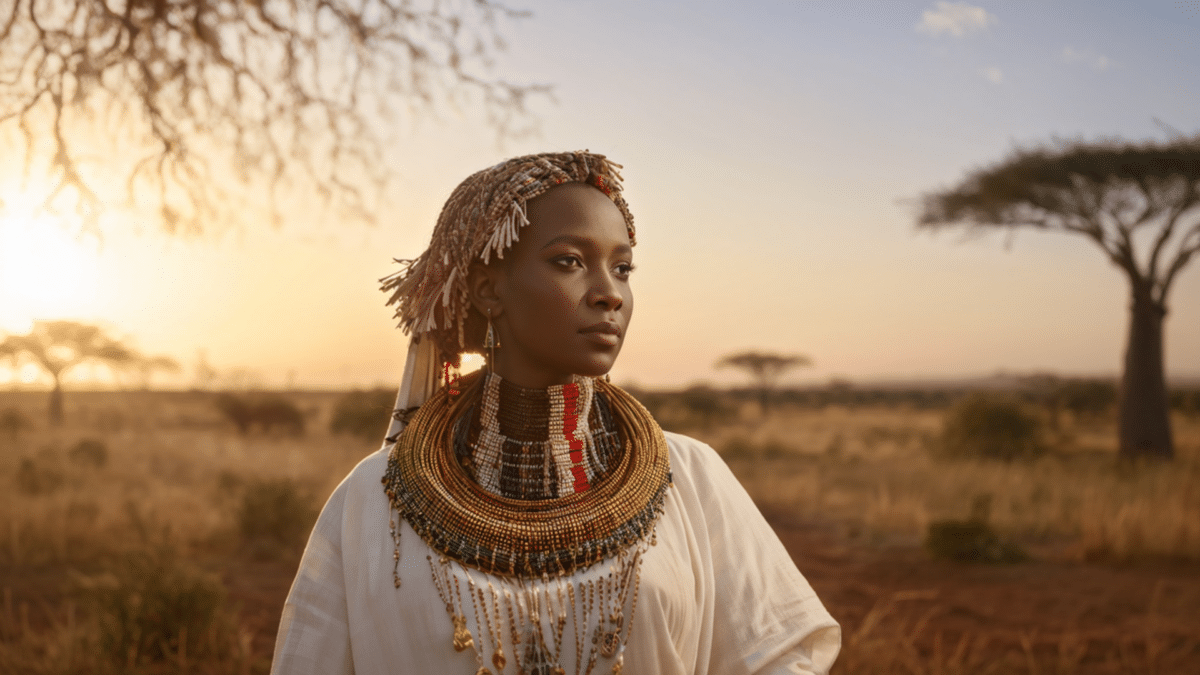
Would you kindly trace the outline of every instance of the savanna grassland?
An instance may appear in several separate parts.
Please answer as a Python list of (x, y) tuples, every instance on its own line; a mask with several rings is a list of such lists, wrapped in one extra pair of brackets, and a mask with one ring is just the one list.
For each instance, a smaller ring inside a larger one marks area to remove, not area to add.
[[(1177, 460), (1167, 465), (1117, 464), (1112, 414), (1041, 413), (1035, 450), (1010, 460), (948, 457), (945, 429), (951, 397), (943, 401), (783, 402), (765, 417), (756, 403), (717, 392), (686, 395), (643, 397), (667, 427), (705, 440), (720, 452), (772, 522), (784, 543), (845, 631), (839, 673), (1029, 673), (1200, 673), (1200, 483), (1200, 415), (1176, 413)], [(378, 445), (388, 413), (368, 411), (366, 436), (330, 432), (338, 393), (282, 393), (306, 428), (297, 436), (294, 422), (241, 433), (213, 393), (67, 392), (65, 425), (55, 429), (45, 424), (45, 393), (3, 392), (0, 403), (0, 673), (263, 673), (268, 668), (279, 612), (316, 511), (343, 475)], [(379, 404), (364, 396), (359, 408)]]

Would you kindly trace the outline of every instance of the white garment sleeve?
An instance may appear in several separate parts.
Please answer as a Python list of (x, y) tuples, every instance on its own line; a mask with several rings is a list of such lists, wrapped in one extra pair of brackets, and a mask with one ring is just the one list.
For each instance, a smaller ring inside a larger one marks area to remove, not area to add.
[(342, 550), (342, 531), (345, 500), (349, 482), (349, 478), (342, 482), (329, 498), (320, 515), (311, 535), (283, 609), (271, 671), (272, 675), (352, 675), (354, 671), (351, 655)]
[(711, 650), (708, 661), (708, 675), (774, 675), (808, 673), (827, 674), (840, 649), (841, 632), (791, 558), (780, 540), (723, 460), (708, 445), (670, 433), (682, 451), (672, 458), (683, 465), (673, 467), (677, 484), (685, 480), (701, 505), (709, 552), (713, 587), (713, 606)]

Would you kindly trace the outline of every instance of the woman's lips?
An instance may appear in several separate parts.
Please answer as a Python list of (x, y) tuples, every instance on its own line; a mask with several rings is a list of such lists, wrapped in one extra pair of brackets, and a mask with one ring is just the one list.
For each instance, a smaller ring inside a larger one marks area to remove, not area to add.
[(605, 346), (617, 346), (621, 338), (621, 332), (620, 328), (617, 324), (609, 322), (601, 322), (585, 328), (578, 331), (587, 339), (597, 344)]
[(600, 345), (607, 346), (617, 346), (620, 341), (620, 336), (616, 334), (604, 332), (580, 332), (586, 339)]

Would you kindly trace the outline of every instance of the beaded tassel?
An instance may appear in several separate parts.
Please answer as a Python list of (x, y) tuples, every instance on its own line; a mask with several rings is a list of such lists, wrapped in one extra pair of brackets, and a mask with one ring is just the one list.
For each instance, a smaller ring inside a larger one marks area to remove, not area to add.
[[(528, 675), (564, 675), (572, 655), (563, 646), (574, 647), (575, 674), (590, 675), (599, 663), (608, 662), (614, 675), (620, 675), (636, 611), (642, 563), (649, 542), (644, 542), (612, 558), (607, 575), (572, 581), (544, 577), (539, 580), (517, 578), (509, 581), (470, 571), (447, 558), (428, 557), (433, 583), (448, 612), (453, 630), (451, 645), (458, 651), (473, 650), (480, 673), (494, 673), (485, 665), (489, 660), (495, 675), (503, 675), (509, 662), (507, 648), (512, 647), (514, 671)], [(573, 640), (566, 639), (567, 623), (573, 624)], [(591, 634), (590, 641), (581, 637)], [(629, 620), (624, 619), (627, 608)]]

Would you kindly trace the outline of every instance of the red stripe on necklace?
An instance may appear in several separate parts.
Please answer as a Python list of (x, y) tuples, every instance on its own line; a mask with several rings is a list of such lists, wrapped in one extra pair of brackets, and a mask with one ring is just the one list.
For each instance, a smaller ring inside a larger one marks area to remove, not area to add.
[(563, 434), (568, 441), (572, 465), (571, 470), (574, 480), (574, 492), (579, 493), (585, 491), (590, 487), (587, 481), (586, 470), (583, 464), (583, 441), (575, 436), (578, 423), (578, 405), (579, 389), (577, 383), (570, 383), (563, 386), (564, 407)]

